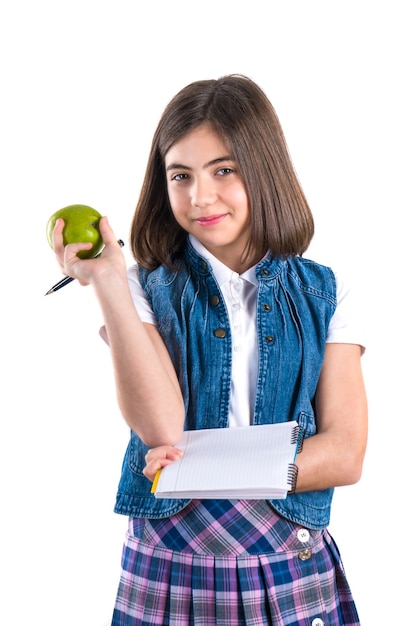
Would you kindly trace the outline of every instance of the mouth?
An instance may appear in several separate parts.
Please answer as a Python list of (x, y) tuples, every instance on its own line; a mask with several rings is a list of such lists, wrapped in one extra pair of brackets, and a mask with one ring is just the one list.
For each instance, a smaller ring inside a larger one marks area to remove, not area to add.
[(219, 214), (217, 215), (213, 215), (205, 217), (201, 217), (195, 220), (200, 226), (205, 227), (217, 225), (219, 223), (226, 217), (226, 214)]

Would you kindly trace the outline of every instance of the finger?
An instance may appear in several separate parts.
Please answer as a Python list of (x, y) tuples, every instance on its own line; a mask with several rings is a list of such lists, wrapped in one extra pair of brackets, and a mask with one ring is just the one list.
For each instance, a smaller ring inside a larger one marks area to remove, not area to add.
[(103, 239), (105, 245), (117, 244), (118, 246), (118, 241), (115, 236), (114, 232), (109, 223), (107, 216), (103, 216), (100, 220), (99, 225), (100, 232)]
[(82, 242), (78, 243), (67, 244), (64, 249), (64, 267), (71, 267), (80, 261), (80, 258), (77, 256), (80, 251), (84, 250), (88, 250), (92, 248), (93, 244), (90, 242)]
[(159, 459), (164, 458), (166, 457), (167, 449), (171, 446), (157, 446), (159, 447), (151, 448), (149, 449), (145, 456), (145, 461), (148, 463), (152, 462), (152, 460), (159, 458)]
[(150, 463), (156, 459), (162, 460), (165, 459), (176, 460), (183, 455), (183, 451), (173, 446), (162, 446), (150, 449), (145, 456), (145, 462)]
[(143, 470), (143, 475), (144, 473), (145, 477), (152, 481), (154, 478), (157, 472), (165, 466), (164, 463), (168, 465), (171, 461), (165, 459), (165, 461), (164, 462), (160, 460), (156, 459), (155, 460), (147, 464)]
[(184, 454), (183, 450), (173, 447), (171, 447), (167, 452), (166, 458), (170, 460), (178, 460)]
[(54, 252), (58, 255), (63, 252), (64, 247), (63, 240), (63, 231), (65, 224), (64, 220), (61, 218), (57, 218), (54, 228), (52, 232), (52, 240)]
[(172, 447), (166, 447), (162, 448), (158, 448), (150, 450), (145, 457), (146, 463), (143, 473), (149, 480), (153, 481), (157, 472), (167, 466), (179, 459), (184, 453), (182, 450)]

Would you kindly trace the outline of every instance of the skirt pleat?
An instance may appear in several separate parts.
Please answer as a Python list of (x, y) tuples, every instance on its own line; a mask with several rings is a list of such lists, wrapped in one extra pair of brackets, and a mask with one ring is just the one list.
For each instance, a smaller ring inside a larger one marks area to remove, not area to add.
[(261, 625), (272, 624), (271, 615), (267, 591), (267, 586), (263, 571), (258, 557), (248, 556), (241, 555), (238, 560), (238, 570), (241, 599), (244, 611), (244, 618), (241, 624)]
[(205, 556), (193, 555), (192, 580), (192, 617), (189, 623), (201, 626), (211, 625), (216, 623), (216, 600), (214, 556), (204, 555)]
[(265, 501), (204, 501), (192, 501), (184, 511), (166, 520), (130, 520), (122, 557), (122, 572), (111, 626), (310, 626), (321, 623), (325, 626), (360, 626), (359, 620), (337, 547), (328, 531), (307, 530), (280, 517)]

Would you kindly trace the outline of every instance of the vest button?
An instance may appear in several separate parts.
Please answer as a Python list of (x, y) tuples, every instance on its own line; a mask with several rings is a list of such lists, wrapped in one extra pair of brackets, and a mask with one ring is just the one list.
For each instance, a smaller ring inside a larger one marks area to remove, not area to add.
[(265, 276), (269, 275), (269, 271), (267, 269), (263, 269), (262, 272), (263, 275)]
[(264, 304), (263, 307), (265, 311), (269, 312), (271, 310), (271, 306), (268, 304)]
[(219, 296), (218, 295), (214, 295), (213, 297), (212, 295), (211, 302), (212, 306), (217, 306), (219, 304), (220, 300)]
[(200, 262), (201, 268), (205, 271), (207, 269), (207, 265), (206, 261), (202, 260), (201, 259), (201, 264)]
[(305, 549), (301, 551), (300, 551), (298, 555), (299, 559), (303, 561), (309, 560), (311, 558), (312, 554), (311, 549)]
[(274, 337), (272, 336), (266, 336), (265, 338), (266, 342), (270, 344), (274, 342)]
[(218, 338), (222, 338), (226, 337), (226, 330), (222, 328), (219, 328), (214, 331), (214, 335)]

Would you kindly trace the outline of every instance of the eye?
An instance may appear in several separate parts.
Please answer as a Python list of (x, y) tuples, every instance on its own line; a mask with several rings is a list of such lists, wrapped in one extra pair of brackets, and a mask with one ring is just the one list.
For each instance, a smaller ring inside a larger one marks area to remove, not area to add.
[(180, 181), (187, 180), (188, 178), (188, 174), (184, 173), (177, 173), (179, 174), (174, 174), (171, 178), (172, 181)]
[(229, 167), (222, 167), (216, 171), (216, 175), (217, 174), (221, 176), (226, 176), (226, 175), (234, 173), (235, 171), (233, 168)]

